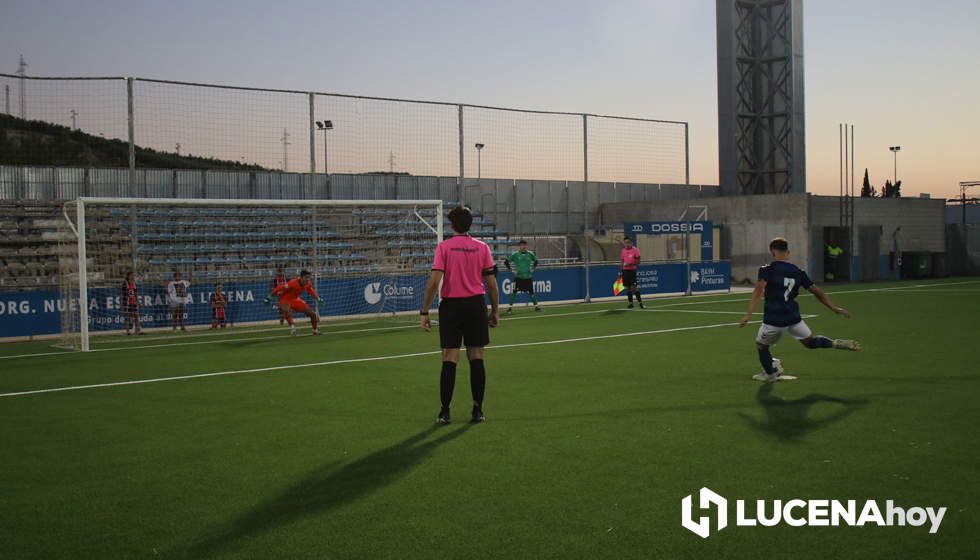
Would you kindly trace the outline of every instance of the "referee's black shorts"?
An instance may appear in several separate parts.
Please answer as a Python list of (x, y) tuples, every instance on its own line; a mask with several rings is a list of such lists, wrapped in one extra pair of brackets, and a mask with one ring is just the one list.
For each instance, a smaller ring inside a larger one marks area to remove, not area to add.
[(520, 278), (516, 278), (515, 281), (514, 288), (515, 292), (526, 292), (530, 294), (534, 294), (533, 279), (529, 278), (525, 279)]
[(439, 328), (441, 348), (459, 349), (462, 344), (468, 347), (483, 347), (489, 345), (489, 324), (486, 306), (483, 295), (464, 298), (442, 298), (439, 307)]
[(636, 269), (628, 270), (625, 269), (621, 271), (623, 285), (629, 287), (637, 285), (637, 273)]

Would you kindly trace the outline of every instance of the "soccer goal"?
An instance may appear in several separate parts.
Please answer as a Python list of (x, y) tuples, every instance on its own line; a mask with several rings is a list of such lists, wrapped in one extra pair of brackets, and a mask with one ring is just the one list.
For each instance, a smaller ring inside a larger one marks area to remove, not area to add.
[(420, 307), (435, 245), (443, 239), (443, 206), (440, 200), (283, 200), (80, 198), (64, 205), (64, 230), (59, 237), (59, 274), (62, 303), (62, 346), (87, 351), (94, 335), (146, 332), (279, 323), (281, 318), (274, 296), (270, 305), (264, 303), (281, 274), (289, 281), (305, 270), (313, 274), (313, 285), (323, 304), (307, 296), (307, 302), (324, 319), (407, 315)]

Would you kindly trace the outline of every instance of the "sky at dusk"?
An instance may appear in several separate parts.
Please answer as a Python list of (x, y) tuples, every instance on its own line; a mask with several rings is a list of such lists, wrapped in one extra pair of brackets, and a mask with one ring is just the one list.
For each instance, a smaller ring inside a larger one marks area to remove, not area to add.
[[(21, 52), (29, 62), (28, 75), (46, 76), (129, 75), (150, 78), (467, 103), (471, 104), (668, 119), (690, 122), (691, 183), (718, 184), (715, 2), (704, 0), (614, 1), (386, 1), (344, 2), (301, 0), (273, 2), (236, 1), (12, 1), (5, 5), (0, 26), (0, 72), (14, 73)], [(838, 122), (855, 124), (857, 181), (868, 167), (873, 185), (879, 186), (894, 173), (890, 145), (902, 145), (897, 168), (904, 195), (955, 196), (959, 181), (980, 179), (980, 1), (944, 0), (930, 4), (901, 0), (811, 0), (804, 2), (807, 172), (808, 191), (820, 194), (838, 193)]]

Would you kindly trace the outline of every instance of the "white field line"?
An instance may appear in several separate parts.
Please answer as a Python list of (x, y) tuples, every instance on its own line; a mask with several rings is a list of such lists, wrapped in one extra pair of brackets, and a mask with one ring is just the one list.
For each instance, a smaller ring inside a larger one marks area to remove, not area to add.
[[(186, 342), (177, 342), (158, 344), (117, 346), (104, 348), (92, 348), (90, 353), (187, 346), (194, 346), (208, 344), (218, 344), (230, 342), (257, 341), (290, 338), (294, 335), (285, 334), (270, 336), (251, 336), (236, 338), (224, 338), (213, 340)], [(538, 314), (520, 317), (507, 317), (500, 319), (504, 321), (510, 321), (551, 318), (612, 312), (630, 312), (628, 309), (607, 308), (605, 309), (555, 314)], [(389, 331), (420, 328), (415, 324), (398, 326), (326, 331), (324, 335)], [(73, 351), (48, 352), (5, 356), (0, 356), (0, 360), (48, 356), (68, 354), (77, 354)], [(650, 309), (647, 311), (677, 312), (717, 314), (723, 314), (742, 313), (729, 311), (700, 311), (665, 309), (661, 310)], [(249, 332), (263, 332), (264, 331), (246, 331)]]
[[(176, 338), (184, 339), (197, 338), (206, 338), (217, 337), (229, 334), (228, 329), (213, 329), (196, 327), (188, 332), (179, 334), (172, 332), (166, 335), (141, 337), (137, 339), (143, 342), (162, 340), (173, 340)], [(244, 333), (257, 333), (282, 331), (288, 329), (288, 325), (280, 325), (280, 326), (264, 328), (246, 328), (240, 331)], [(331, 328), (348, 327), (356, 325), (369, 323), (372, 321), (360, 321), (340, 324), (326, 325), (321, 323), (320, 331), (327, 331)], [(97, 341), (106, 344), (111, 344), (126, 340), (133, 340), (131, 336), (129, 337), (114, 335), (113, 336), (102, 338)]]
[[(945, 286), (980, 283), (980, 280), (976, 281), (952, 282), (947, 283), (927, 284), (923, 284), (904, 286), (877, 288), (869, 288), (853, 290), (846, 290), (827, 292), (829, 296), (858, 293), (866, 293), (898, 291), (914, 289), (931, 288), (935, 286)], [(656, 306), (658, 308), (667, 307), (697, 305), (748, 302), (752, 298), (740, 298), (734, 299), (673, 303)], [(814, 297), (810, 293), (802, 293), (797, 297)]]
[[(441, 354), (441, 350), (423, 352), (348, 359), (258, 368), (163, 377), (86, 385), (70, 386), (6, 393), (0, 393), (0, 397), (8, 397), (120, 386), (143, 384), (232, 375), (270, 372), (313, 367), (321, 367), (346, 364), (400, 359)], [(693, 326), (625, 333), (521, 343), (517, 343), (489, 346), (492, 350), (563, 344), (678, 332), (737, 326), (735, 322)]]

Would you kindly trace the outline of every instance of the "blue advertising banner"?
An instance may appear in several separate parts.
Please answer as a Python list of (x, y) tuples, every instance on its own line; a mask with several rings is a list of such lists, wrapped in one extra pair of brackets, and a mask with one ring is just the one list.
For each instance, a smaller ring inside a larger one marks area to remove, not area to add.
[(17, 337), (59, 333), (61, 329), (61, 311), (66, 302), (61, 301), (59, 291), (34, 291), (32, 292), (17, 292), (0, 294), (0, 337)]
[(709, 221), (650, 221), (648, 222), (628, 222), (624, 224), (624, 232), (626, 236), (645, 235), (652, 235), (696, 233), (701, 235), (701, 253), (700, 260), (705, 261), (713, 260), (713, 222)]
[(700, 292), (731, 289), (731, 263), (727, 261), (716, 261), (712, 262), (691, 263), (690, 274), (690, 279), (692, 292)]
[[(321, 316), (347, 316), (383, 312), (412, 312), (420, 306), (428, 276), (427, 274), (378, 276), (320, 280), (317, 290), (325, 302), (318, 307)], [(55, 334), (61, 331), (61, 312), (78, 302), (62, 300), (58, 291), (35, 291), (30, 292), (0, 293), (0, 338)], [(684, 293), (690, 281), (692, 292), (730, 289), (730, 262), (717, 261), (690, 264), (690, 273), (686, 263), (644, 264), (638, 268), (637, 279), (642, 294)], [(226, 312), (229, 323), (275, 320), (279, 317), (274, 304), (264, 304), (263, 300), (270, 292), (271, 283), (264, 281), (225, 282), (222, 288), (228, 300)], [(534, 275), (534, 287), (540, 301), (565, 301), (584, 300), (586, 293), (585, 268), (572, 266), (560, 268), (540, 268)], [(95, 288), (90, 290), (89, 307), (89, 324), (92, 331), (118, 330), (123, 328), (124, 320), (120, 309), (119, 290), (115, 288)], [(163, 285), (145, 283), (140, 285), (140, 322), (146, 328), (169, 327), (171, 319)], [(205, 325), (211, 322), (210, 296), (213, 290), (212, 283), (191, 284), (189, 294), (193, 301), (185, 307), (188, 325)], [(594, 298), (612, 297), (619, 270), (616, 265), (597, 265), (589, 268), (590, 296)], [(507, 272), (497, 276), (502, 305), (506, 305), (514, 288), (514, 274)], [(516, 300), (523, 303), (527, 296), (520, 293)]]

